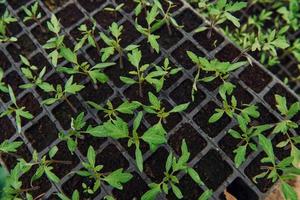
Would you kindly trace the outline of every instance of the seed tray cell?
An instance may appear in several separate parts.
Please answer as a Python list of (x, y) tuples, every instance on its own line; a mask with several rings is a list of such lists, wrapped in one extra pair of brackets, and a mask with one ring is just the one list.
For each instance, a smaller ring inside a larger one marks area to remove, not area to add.
[[(171, 116), (166, 125), (169, 140), (167, 144), (160, 147), (154, 152), (150, 151), (146, 145), (141, 144), (144, 162), (144, 172), (140, 173), (135, 165), (133, 148), (128, 148), (125, 140), (99, 139), (88, 136), (78, 141), (78, 148), (72, 156), (68, 151), (65, 142), (58, 139), (58, 132), (70, 129), (70, 120), (81, 112), (85, 112), (89, 124), (94, 125), (99, 124), (105, 120), (103, 114), (89, 108), (85, 101), (91, 100), (103, 105), (109, 100), (117, 105), (126, 99), (131, 100), (137, 100), (145, 104), (150, 104), (146, 93), (150, 91), (155, 93), (155, 89), (151, 86), (145, 84), (143, 98), (139, 98), (137, 85), (128, 86), (124, 85), (118, 80), (119, 76), (127, 73), (131, 67), (128, 61), (124, 56), (124, 70), (118, 70), (118, 65), (113, 68), (109, 68), (104, 71), (110, 78), (109, 82), (95, 88), (89, 80), (78, 77), (75, 78), (87, 87), (77, 95), (68, 97), (71, 106), (66, 101), (58, 102), (51, 106), (46, 106), (41, 103), (50, 96), (35, 88), (24, 91), (18, 91), (18, 85), (29, 82), (25, 77), (21, 77), (20, 66), (18, 55), (22, 54), (26, 56), (37, 65), (47, 66), (46, 80), (53, 84), (64, 84), (68, 77), (62, 74), (56, 73), (50, 63), (47, 53), (42, 47), (51, 35), (47, 32), (42, 33), (38, 26), (34, 25), (28, 26), (19, 19), (21, 31), (16, 35), (21, 42), (17, 43), (21, 48), (14, 48), (9, 45), (0, 46), (0, 61), (5, 70), (5, 79), (11, 84), (18, 95), (18, 100), (28, 107), (27, 102), (36, 102), (31, 110), (36, 118), (30, 123), (24, 124), (23, 130), (25, 134), (17, 135), (14, 130), (16, 126), (13, 118), (4, 118), (0, 120), (0, 125), (4, 124), (4, 134), (2, 140), (7, 138), (11, 141), (23, 140), (24, 144), (19, 153), (28, 161), (34, 149), (38, 151), (40, 156), (44, 155), (56, 144), (60, 150), (57, 159), (66, 159), (72, 163), (66, 167), (55, 165), (55, 170), (62, 181), (57, 184), (50, 183), (44, 178), (32, 184), (40, 187), (35, 196), (45, 192), (44, 199), (55, 199), (55, 193), (60, 192), (71, 195), (74, 189), (78, 189), (82, 198), (102, 199), (106, 194), (112, 194), (118, 199), (125, 199), (129, 196), (139, 198), (148, 189), (147, 184), (153, 181), (160, 181), (163, 175), (164, 165), (169, 152), (180, 153), (180, 145), (183, 138), (187, 141), (191, 154), (191, 160), (190, 164), (200, 175), (206, 185), (197, 187), (188, 176), (179, 175), (181, 189), (186, 199), (197, 199), (205, 189), (210, 188), (214, 191), (212, 199), (223, 199), (222, 194), (226, 188), (233, 194), (237, 194), (236, 187), (243, 194), (251, 199), (262, 199), (272, 186), (268, 181), (262, 181), (256, 184), (251, 180), (257, 173), (260, 165), (259, 161), (262, 154), (261, 150), (249, 153), (247, 160), (240, 168), (236, 168), (232, 159), (232, 150), (235, 141), (230, 140), (226, 133), (229, 128), (236, 127), (236, 122), (224, 116), (219, 124), (209, 124), (208, 119), (214, 109), (221, 104), (217, 89), (220, 84), (219, 79), (209, 84), (198, 83), (199, 90), (195, 96), (195, 100), (186, 112)], [(188, 58), (185, 52), (189, 49), (199, 55), (226, 61), (231, 61), (238, 57), (241, 51), (220, 33), (214, 30), (211, 39), (207, 39), (207, 32), (194, 33), (193, 30), (204, 23), (204, 19), (195, 12), (186, 2), (179, 0), (174, 1), (178, 6), (173, 10), (175, 18), (186, 25), (183, 29), (173, 31), (173, 35), (169, 35), (165, 25), (156, 32), (162, 37), (159, 41), (162, 51), (158, 54), (152, 53), (147, 43), (146, 38), (134, 31), (133, 1), (121, 0), (115, 0), (76, 1), (66, 0), (57, 2), (48, 0), (38, 2), (45, 13), (43, 26), (54, 12), (60, 19), (68, 42), (67, 46), (73, 47), (78, 37), (76, 29), (81, 24), (95, 18), (98, 31), (108, 32), (108, 27), (113, 21), (124, 26), (124, 45), (139, 44), (143, 57), (142, 63), (152, 63), (161, 64), (164, 58), (168, 57), (173, 66), (180, 66), (184, 69), (178, 76), (170, 80), (160, 95), (166, 107), (172, 107), (178, 104), (191, 101), (191, 89), (195, 68)], [(288, 99), (299, 99), (292, 91), (281, 83), (279, 79), (265, 69), (257, 61), (253, 60), (254, 66), (246, 66), (231, 75), (230, 79), (238, 86), (236, 95), (242, 103), (257, 103), (263, 112), (257, 123), (266, 120), (277, 120), (281, 117), (274, 109), (274, 101), (270, 95), (277, 93), (288, 95)], [(126, 169), (134, 175), (133, 179), (124, 186), (126, 192), (117, 190), (105, 184), (95, 195), (87, 196), (82, 189), (82, 183), (91, 184), (88, 180), (70, 172), (82, 169), (89, 144), (97, 150), (97, 164), (103, 164), (105, 172), (120, 168)], [(80, 59), (87, 61), (92, 65), (100, 61), (97, 52), (92, 47), (86, 45), (81, 49)], [(21, 11), (20, 5), (31, 5), (35, 0), (20, 1), (8, 0), (7, 8), (16, 18)], [(142, 133), (158, 120), (147, 114), (140, 128)], [(106, 6), (117, 6), (117, 3), (125, 3), (124, 7), (115, 15), (105, 11)], [(8, 97), (1, 96), (0, 108), (4, 110), (10, 103)], [(16, 164), (11, 158), (7, 158), (3, 160), (10, 169)], [(170, 193), (166, 197), (162, 195), (158, 199), (174, 199), (174, 194)], [(122, 116), (130, 125), (132, 117)], [(10, 76), (17, 77), (18, 81), (10, 82)], [(26, 184), (30, 184), (30, 179), (27, 175), (24, 179)], [(118, 63), (118, 55), (114, 55), (114, 61)], [(69, 64), (61, 60), (61, 66)]]

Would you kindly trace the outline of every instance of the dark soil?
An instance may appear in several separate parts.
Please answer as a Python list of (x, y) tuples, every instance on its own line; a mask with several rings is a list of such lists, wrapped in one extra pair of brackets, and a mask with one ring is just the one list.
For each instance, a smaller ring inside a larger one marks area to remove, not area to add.
[(159, 43), (163, 48), (168, 49), (172, 47), (175, 44), (180, 41), (180, 40), (183, 36), (177, 29), (170, 25), (171, 33), (169, 33), (167, 25), (164, 25), (163, 27), (158, 30), (158, 31), (154, 33), (157, 34), (161, 37), (158, 40)]
[[(240, 79), (248, 86), (256, 92), (258, 93), (262, 91), (268, 84), (272, 79), (268, 74), (258, 67), (259, 66), (253, 65), (255, 66), (248, 66), (239, 76)], [(253, 78), (254, 73), (256, 78)]]
[(5, 116), (5, 117), (0, 118), (0, 123), (1, 131), (0, 138), (0, 142), (2, 142), (6, 139), (10, 139), (8, 138), (12, 137), (15, 132), (15, 128), (12, 123), (9, 119), (9, 118)]
[(69, 5), (57, 13), (57, 18), (61, 19), (60, 20), (60, 23), (66, 28), (71, 26), (73, 24), (77, 22), (84, 17), (83, 13), (79, 10), (75, 4), (71, 4)]
[(25, 132), (26, 137), (27, 137), (31, 144), (33, 148), (37, 150), (39, 152), (41, 151), (48, 146), (56, 139), (57, 139), (58, 130), (56, 128), (55, 124), (46, 116), (42, 118), (38, 121), (38, 122)]
[(171, 146), (177, 155), (181, 155), (181, 147), (182, 141), (184, 138), (186, 142), (189, 149), (190, 154), (191, 152), (191, 156), (190, 158), (192, 159), (200, 152), (206, 147), (207, 143), (201, 136), (199, 132), (193, 128), (190, 124), (186, 123), (185, 123), (172, 135), (170, 136), (169, 141), (170, 146)]
[(194, 39), (202, 46), (207, 50), (210, 51), (214, 49), (221, 44), (224, 40), (224, 38), (214, 30), (211, 31), (211, 37), (207, 38), (209, 30), (207, 30), (198, 33), (194, 35)]
[[(102, 10), (94, 15), (94, 17), (97, 22), (102, 28), (107, 29), (108, 29), (110, 25), (114, 22), (118, 23), (117, 22), (122, 18), (122, 15), (118, 12), (113, 12), (102, 9)], [(110, 5), (105, 6), (108, 7), (113, 8), (114, 6), (110, 4)]]
[(184, 26), (183, 29), (187, 32), (191, 32), (195, 29), (199, 27), (199, 26), (202, 22), (202, 20), (197, 15), (190, 11), (191, 10), (185, 9), (187, 10), (182, 11), (182, 13), (175, 18), (178, 24)]
[(208, 188), (215, 190), (231, 175), (233, 171), (229, 165), (216, 150), (210, 150), (194, 167), (194, 168), (199, 174), (202, 179), (202, 181), (206, 184)]
[(104, 2), (105, 4), (105, 0), (80, 0), (78, 1), (81, 6), (89, 12), (91, 12), (103, 5)]
[(10, 68), (11, 66), (11, 64), (8, 59), (2, 51), (0, 51), (0, 65), (3, 71), (4, 69), (4, 71)]
[(113, 94), (113, 90), (106, 84), (97, 84), (96, 89), (95, 87), (90, 81), (89, 83), (85, 85), (85, 89), (83, 89), (80, 93), (85, 100), (88, 101), (92, 101), (99, 104), (104, 102), (107, 98)]
[(209, 118), (215, 113), (214, 111), (217, 106), (213, 101), (210, 102), (204, 106), (202, 108), (193, 118), (194, 121), (200, 126), (203, 131), (211, 137), (215, 137), (216, 136), (229, 124), (231, 120), (228, 116), (224, 114), (220, 120), (218, 122), (214, 123), (208, 123)]
[[(36, 98), (34, 97), (32, 93), (28, 93), (18, 101), (17, 102), (18, 106), (23, 107), (25, 107), (27, 111), (28, 111), (35, 117), (40, 114), (43, 110)], [(32, 120), (25, 119), (22, 119), (23, 126)]]
[[(227, 187), (227, 191), (239, 200), (257, 200), (259, 199), (257, 195), (255, 193), (242, 179), (238, 177)], [(220, 197), (221, 200), (226, 200), (224, 195), (223, 193)]]
[(192, 89), (192, 85), (193, 83), (188, 79), (186, 79), (176, 88), (170, 93), (170, 96), (175, 103), (180, 104), (188, 102), (190, 102), (190, 104), (186, 112), (191, 112), (195, 107), (199, 105), (199, 103), (203, 101), (206, 97), (205, 93), (204, 93), (200, 90), (196, 92), (194, 102), (192, 102), (191, 93)]
[(221, 61), (227, 61), (231, 62), (239, 56), (240, 56), (241, 52), (240, 50), (236, 48), (233, 44), (229, 44), (227, 45), (220, 51), (214, 56)]
[(20, 61), (19, 55), (22, 55), (26, 57), (30, 57), (29, 56), (36, 48), (34, 44), (29, 37), (25, 34), (23, 34), (23, 35), (19, 37), (17, 42), (13, 43), (10, 44), (6, 47), (9, 52), (13, 58), (16, 62)]

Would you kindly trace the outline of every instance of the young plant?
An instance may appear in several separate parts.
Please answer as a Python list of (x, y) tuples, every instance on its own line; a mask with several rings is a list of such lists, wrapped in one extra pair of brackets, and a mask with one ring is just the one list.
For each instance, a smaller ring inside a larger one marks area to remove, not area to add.
[(2, 68), (0, 66), (0, 92), (7, 93), (8, 93), (8, 87), (7, 87), (5, 82), (3, 80), (4, 76), (4, 72)]
[(17, 128), (17, 132), (20, 133), (22, 128), (21, 118), (32, 119), (33, 117), (33, 115), (29, 112), (25, 110), (27, 108), (23, 107), (19, 107), (17, 104), (16, 98), (12, 88), (10, 87), (12, 86), (8, 86), (8, 90), (11, 102), (12, 102), (12, 105), (11, 105), (4, 111), (0, 114), (0, 118), (1, 118), (5, 116), (11, 115), (15, 116)]
[[(2, 156), (3, 154), (7, 154), (17, 158), (19, 156), (15, 154), (20, 146), (24, 143), (20, 141), (16, 141), (10, 142), (9, 140), (5, 140), (1, 143), (0, 144), (0, 167), (1, 165), (5, 166), (5, 162), (4, 164), (2, 160), (3, 159)], [(0, 190), (1, 192), (1, 188)], [(1, 198), (1, 194), (0, 196)]]
[(257, 151), (257, 146), (253, 139), (257, 138), (257, 137), (265, 131), (271, 128), (272, 128), (272, 126), (268, 124), (264, 125), (253, 126), (249, 126), (249, 121), (245, 119), (240, 115), (236, 117), (239, 125), (239, 130), (230, 129), (228, 132), (232, 137), (238, 140), (240, 140), (240, 142), (237, 148), (233, 151), (235, 155), (234, 160), (236, 167), (239, 167), (246, 159), (246, 154), (247, 150)]
[[(195, 65), (196, 63), (197, 71), (197, 72), (194, 79), (192, 89), (192, 100), (194, 100), (194, 95), (197, 90), (197, 83), (200, 81), (206, 82), (210, 82), (218, 78), (223, 81), (223, 85), (219, 86), (221, 87), (232, 88), (229, 90), (233, 90), (234, 85), (226, 81), (230, 75), (231, 73), (245, 65), (247, 62), (243, 61), (234, 63), (217, 61), (219, 60), (216, 59), (212, 60), (205, 59), (207, 58), (197, 56), (197, 55), (190, 51), (186, 51), (188, 56)], [(209, 76), (202, 78), (200, 78), (200, 74), (202, 71), (207, 73), (210, 75)]]
[(172, 35), (171, 25), (178, 29), (182, 28), (184, 26), (180, 26), (172, 15), (171, 10), (173, 8), (177, 6), (171, 1), (169, 0), (166, 1), (168, 4), (167, 10), (166, 11), (164, 10), (162, 5), (161, 5), (160, 1), (156, 0), (154, 0), (154, 4), (158, 7), (163, 16), (163, 18), (158, 21), (160, 27), (164, 24), (166, 24), (168, 29), (169, 35)]
[(79, 63), (76, 52), (74, 52), (70, 49), (63, 46), (60, 50), (60, 55), (68, 61), (73, 64), (73, 67), (69, 68), (70, 67), (58, 67), (57, 71), (72, 75), (77, 74), (82, 74), (90, 78), (95, 85), (98, 83), (105, 83), (109, 80), (108, 76), (102, 71), (106, 68), (114, 65), (116, 64), (111, 62), (99, 63), (92, 67), (91, 66), (88, 62), (85, 62)]
[(117, 17), (117, 13), (122, 9), (125, 4), (123, 3), (119, 4), (118, 6), (114, 7), (105, 7), (104, 10), (109, 12), (114, 13), (115, 17)]
[(72, 94), (76, 94), (80, 91), (86, 86), (78, 84), (77, 83), (73, 83), (73, 76), (71, 76), (67, 81), (64, 86), (64, 88), (62, 85), (58, 84), (56, 87), (56, 89), (52, 84), (50, 89), (49, 87), (49, 92), (51, 92), (55, 93), (55, 96), (51, 98), (44, 100), (43, 103), (47, 105), (51, 105), (58, 101), (61, 101), (66, 100), (66, 101), (73, 110), (76, 110), (72, 104), (68, 99), (68, 95)]
[(168, 111), (167, 112), (165, 107), (163, 107), (161, 102), (153, 93), (149, 92), (148, 95), (149, 100), (151, 105), (144, 106), (144, 109), (147, 113), (154, 114), (159, 118), (159, 123), (164, 122), (162, 123), (166, 123), (166, 119), (173, 113), (178, 113), (182, 112), (188, 108), (189, 104), (189, 103), (180, 104), (171, 109), (171, 110)]
[(10, 23), (15, 22), (18, 20), (10, 14), (8, 10), (7, 9), (1, 17), (0, 20), (0, 43), (10, 42), (14, 42), (17, 41), (17, 38), (9, 36), (8, 34), (10, 34), (9, 29), (8, 31), (7, 27)]
[(247, 2), (227, 2), (227, 0), (219, 0), (215, 2), (210, 2), (212, 1), (205, 0), (198, 4), (199, 9), (209, 21), (209, 25), (199, 27), (196, 31), (196, 32), (200, 32), (208, 29), (209, 31), (207, 35), (208, 38), (210, 38), (212, 33), (213, 27), (218, 26), (219, 26), (225, 22), (228, 21), (232, 22), (236, 27), (240, 27), (240, 24), (239, 19), (234, 16), (233, 13), (238, 11), (247, 6)]
[(195, 183), (199, 185), (203, 184), (198, 174), (193, 168), (188, 165), (188, 163), (190, 156), (186, 142), (183, 139), (181, 147), (181, 151), (182, 155), (177, 159), (172, 153), (170, 153), (167, 159), (165, 166), (165, 170), (164, 174), (165, 176), (161, 182), (159, 183), (153, 183), (149, 184), (150, 190), (149, 190), (140, 198), (143, 200), (149, 200), (156, 199), (157, 195), (160, 193), (168, 194), (169, 192), (169, 187), (171, 187), (172, 191), (178, 199), (184, 198), (178, 186), (179, 182), (179, 181), (176, 175), (180, 173), (180, 172), (187, 173), (192, 179)]
[(141, 10), (144, 10), (146, 15), (147, 11), (147, 7), (151, 6), (151, 2), (148, 0), (134, 0), (135, 4), (136, 2), (137, 4), (134, 10), (135, 14), (135, 16), (141, 15), (139, 14), (143, 11)]
[(67, 145), (68, 148), (72, 155), (74, 153), (77, 148), (78, 143), (78, 139), (84, 139), (84, 134), (87, 133), (83, 129), (86, 125), (86, 123), (84, 119), (84, 113), (82, 112), (74, 119), (75, 118), (71, 118), (71, 129), (66, 132), (60, 132), (59, 135), (59, 139), (63, 140), (61, 141), (66, 141)]
[(300, 175), (300, 169), (292, 165), (294, 159), (293, 156), (288, 157), (277, 163), (275, 157), (271, 141), (263, 135), (259, 135), (259, 143), (263, 150), (266, 154), (266, 157), (262, 158), (261, 162), (265, 164), (266, 164), (264, 172), (263, 172), (259, 174), (253, 178), (253, 179), (255, 183), (258, 178), (262, 178), (266, 177), (267, 179), (271, 179), (273, 183), (278, 180), (279, 180), (281, 186), (281, 190), (286, 200), (296, 200), (298, 199), (297, 194), (294, 189), (290, 184), (289, 186), (289, 181), (293, 180), (294, 179), (298, 176)]
[(128, 73), (136, 77), (137, 77), (137, 81), (132, 78), (121, 76), (120, 79), (122, 81), (126, 84), (130, 85), (138, 83), (139, 85), (139, 93), (140, 97), (143, 97), (143, 93), (142, 86), (144, 82), (147, 82), (155, 87), (157, 91), (162, 88), (160, 79), (168, 73), (162, 70), (157, 71), (155, 70), (146, 74), (147, 69), (151, 66), (148, 64), (140, 65), (142, 54), (140, 50), (139, 49), (136, 49), (132, 50), (132, 53), (128, 53), (128, 58), (130, 62), (136, 69), (135, 71), (131, 71)]
[(130, 132), (128, 124), (118, 117), (114, 120), (110, 120), (100, 125), (93, 128), (90, 128), (86, 131), (93, 136), (98, 137), (110, 137), (114, 139), (120, 139), (124, 138), (128, 139), (128, 147), (135, 146), (135, 158), (138, 169), (142, 172), (143, 170), (143, 161), (142, 152), (140, 146), (141, 140), (147, 143), (152, 151), (155, 151), (159, 145), (167, 143), (166, 132), (160, 122), (149, 128), (145, 133), (141, 134), (138, 133), (138, 128), (140, 127), (143, 116), (142, 112), (139, 112), (137, 116), (133, 122), (133, 128)]
[(94, 20), (93, 25), (94, 26), (90, 29), (88, 28), (86, 24), (82, 24), (78, 29), (81, 33), (82, 34), (82, 38), (79, 41), (75, 46), (74, 50), (75, 52), (82, 48), (85, 43), (87, 43), (96, 48), (99, 55), (100, 57), (100, 53), (101, 49), (98, 43), (97, 44), (96, 36), (96, 32), (95, 34), (96, 28), (96, 23)]
[(147, 38), (147, 42), (149, 43), (151, 47), (151, 51), (155, 50), (157, 54), (160, 50), (159, 45), (157, 40), (161, 37), (152, 33), (155, 31), (161, 26), (160, 23), (155, 23), (156, 21), (156, 19), (159, 13), (157, 5), (154, 4), (151, 9), (149, 13), (147, 10), (146, 22), (147, 20), (147, 27), (142, 27), (142, 26), (138, 24), (137, 19), (136, 22), (136, 29)]
[(291, 157), (293, 157), (293, 163), (295, 167), (300, 163), (300, 151), (296, 145), (300, 143), (299, 138), (299, 136), (293, 136), (288, 132), (293, 129), (297, 129), (299, 126), (296, 122), (292, 121), (292, 119), (300, 110), (300, 103), (298, 102), (293, 103), (290, 107), (288, 107), (286, 98), (279, 95), (275, 95), (276, 105), (277, 108), (283, 118), (280, 122), (276, 123), (272, 133), (276, 134), (280, 133), (284, 134), (287, 138), (286, 140), (282, 141), (276, 145), (276, 147), (281, 148), (285, 148), (288, 144), (291, 150)]
[(52, 64), (56, 67), (58, 62), (58, 59), (61, 58), (59, 52), (61, 48), (65, 46), (64, 43), (64, 38), (65, 36), (60, 33), (61, 31), (61, 26), (58, 20), (54, 14), (51, 17), (50, 21), (47, 22), (47, 26), (50, 31), (55, 34), (55, 36), (49, 39), (43, 47), (43, 48), (48, 49), (52, 49), (52, 52), (49, 53), (49, 56), (51, 59)]
[(284, 19), (287, 24), (294, 30), (299, 30), (300, 26), (299, 25), (300, 17), (300, 13), (299, 15), (300, 9), (299, 2), (296, 0), (292, 0), (290, 1), (289, 2), (289, 6), (281, 6), (278, 10), (277, 8), (277, 12), (281, 14), (283, 19)]
[(37, 23), (41, 30), (44, 32), (46, 31), (42, 25), (41, 24), (40, 20), (42, 17), (41, 11), (40, 13), (38, 9), (39, 7), (38, 1), (36, 1), (33, 5), (28, 8), (27, 7), (23, 7), (23, 9), (26, 15), (24, 19), (23, 20), (24, 22), (31, 21), (31, 20)]
[(103, 62), (107, 60), (109, 57), (115, 54), (115, 50), (118, 53), (119, 59), (120, 68), (123, 69), (123, 56), (125, 52), (131, 51), (139, 46), (137, 45), (129, 45), (125, 48), (122, 47), (120, 43), (121, 41), (121, 36), (123, 28), (123, 26), (118, 26), (118, 24), (114, 22), (113, 22), (109, 28), (110, 34), (114, 37), (112, 38), (111, 38), (104, 33), (102, 31), (100, 34), (101, 39), (103, 40), (108, 47), (102, 48), (101, 53), (103, 53), (101, 57), (101, 61)]
[(26, 83), (20, 86), (20, 88), (25, 89), (31, 88), (35, 87), (35, 86), (40, 88), (41, 89), (46, 92), (50, 92), (52, 88), (52, 85), (47, 82), (44, 81), (44, 76), (46, 72), (46, 67), (42, 67), (44, 68), (36, 75), (36, 73), (38, 69), (38, 67), (31, 64), (30, 63), (27, 58), (23, 57), (25, 56), (20, 55), (20, 56), (22, 63), (27, 67), (21, 67), (21, 70), (23, 74), (30, 82), (31, 83)]
[(120, 113), (125, 114), (130, 114), (132, 115), (136, 109), (137, 110), (141, 105), (141, 103), (134, 101), (131, 102), (125, 101), (120, 105), (118, 107), (114, 108), (113, 104), (108, 100), (104, 108), (103, 106), (102, 106), (90, 101), (87, 102), (90, 106), (98, 111), (101, 111), (105, 113), (105, 117), (108, 117), (110, 121), (111, 120), (117, 119), (115, 118), (118, 117)]
[(88, 187), (85, 183), (82, 184), (85, 191), (86, 192), (90, 194), (94, 194), (101, 186), (102, 182), (105, 182), (111, 186), (122, 191), (123, 187), (122, 185), (126, 183), (130, 180), (131, 180), (133, 176), (129, 173), (125, 172), (124, 173), (122, 168), (121, 168), (109, 173), (104, 173), (100, 171), (103, 169), (103, 165), (97, 165), (96, 162), (96, 153), (92, 146), (90, 146), (87, 153), (87, 162), (82, 162), (84, 169), (77, 172), (78, 175), (92, 179), (94, 183), (92, 188)]

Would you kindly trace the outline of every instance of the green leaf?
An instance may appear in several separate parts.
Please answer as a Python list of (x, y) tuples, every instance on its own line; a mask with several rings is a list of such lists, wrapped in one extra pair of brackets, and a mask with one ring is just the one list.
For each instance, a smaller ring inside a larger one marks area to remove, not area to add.
[(211, 190), (208, 190), (204, 191), (198, 199), (199, 200), (208, 200), (212, 197), (213, 191)]
[(277, 109), (281, 112), (282, 115), (286, 115), (288, 111), (286, 98), (276, 94), (275, 96), (276, 104)]
[(240, 24), (239, 19), (227, 12), (224, 13), (224, 14), (228, 20), (232, 22), (236, 27), (240, 27)]
[(123, 169), (119, 169), (106, 176), (104, 179), (109, 185), (120, 190), (124, 189), (123, 188), (122, 184), (126, 183), (130, 180), (131, 180), (133, 176), (129, 173), (123, 172)]
[(272, 145), (271, 141), (263, 135), (261, 134), (257, 137), (259, 137), (259, 143), (269, 158), (271, 163), (275, 164), (275, 158)]
[(223, 110), (219, 110), (219, 111), (215, 113), (210, 117), (208, 122), (211, 123), (213, 123), (217, 121), (223, 116), (224, 112)]
[(161, 189), (159, 185), (158, 184), (154, 184), (156, 185), (153, 187), (145, 193), (143, 195), (141, 198), (141, 200), (152, 200), (156, 199), (156, 197), (161, 191)]
[(60, 55), (62, 56), (68, 61), (74, 64), (77, 64), (78, 63), (77, 58), (76, 52), (75, 54), (71, 49), (64, 47), (63, 46), (60, 50)]
[(155, 109), (159, 109), (160, 107), (160, 101), (152, 92), (148, 92), (148, 97), (151, 104)]
[(126, 101), (124, 102), (119, 106), (117, 107), (119, 108), (116, 108), (117, 111), (122, 113), (129, 114), (133, 114), (133, 111), (140, 107), (141, 104), (139, 102), (135, 101), (131, 102)]
[(53, 159), (53, 158), (56, 154), (58, 152), (58, 148), (59, 147), (55, 146), (51, 148), (49, 152), (49, 158), (52, 159)]
[(168, 112), (173, 113), (178, 113), (183, 111), (187, 109), (190, 103), (186, 103), (178, 105)]
[(187, 173), (188, 171), (189, 176), (193, 179), (193, 181), (200, 185), (200, 184), (204, 184), (203, 183), (198, 173), (192, 168), (188, 168)]
[(284, 196), (286, 200), (298, 200), (297, 194), (293, 188), (294, 187), (292, 187), (288, 184), (287, 183), (282, 181), (281, 184), (281, 188)]
[(126, 84), (131, 85), (131, 84), (135, 84), (136, 82), (134, 79), (126, 77), (120, 76), (120, 80)]
[(50, 167), (46, 167), (44, 168), (45, 172), (45, 173), (49, 180), (54, 181), (52, 182), (57, 183), (61, 180), (52, 172)]
[(10, 99), (14, 105), (17, 105), (16, 100), (15, 94), (14, 94), (13, 90), (9, 84), (8, 86), (8, 90), (10, 98)]
[(143, 172), (143, 156), (141, 150), (137, 147), (135, 150), (135, 157), (137, 166), (140, 172)]
[(238, 148), (234, 150), (235, 155), (234, 160), (235, 164), (237, 168), (245, 161), (246, 152), (247, 146), (245, 145), (241, 146), (238, 147)]
[(96, 153), (93, 147), (91, 146), (89, 146), (87, 154), (87, 157), (88, 161), (92, 167), (95, 167), (96, 161)]
[(171, 187), (173, 192), (178, 199), (182, 199), (183, 197), (183, 196), (180, 190), (176, 185), (171, 183)]
[(158, 123), (148, 129), (143, 135), (141, 138), (143, 140), (149, 144), (151, 149), (155, 149), (158, 145), (163, 144), (167, 142), (166, 136), (166, 132), (163, 127), (161, 123)]

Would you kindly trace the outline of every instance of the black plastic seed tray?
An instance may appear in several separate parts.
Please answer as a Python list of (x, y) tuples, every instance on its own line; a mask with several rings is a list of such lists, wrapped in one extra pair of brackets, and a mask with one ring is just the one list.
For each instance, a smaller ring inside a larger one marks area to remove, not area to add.
[[(72, 109), (65, 101), (49, 106), (45, 106), (40, 103), (48, 96), (37, 89), (19, 90), (18, 85), (28, 82), (20, 71), (20, 63), (18, 55), (22, 54), (28, 57), (33, 64), (40, 66), (47, 66), (47, 81), (54, 83), (62, 83), (66, 81), (66, 77), (62, 74), (58, 74), (50, 64), (47, 53), (42, 47), (50, 34), (41, 32), (36, 24), (24, 24), (20, 18), (22, 14), (21, 6), (26, 6), (35, 2), (24, 0), (8, 0), (7, 8), (14, 16), (18, 17), (18, 23), (9, 29), (19, 38), (17, 44), (1, 44), (0, 53), (1, 66), (5, 69), (5, 81), (10, 84), (16, 93), (19, 104), (25, 106), (35, 117), (31, 122), (25, 123), (22, 129), (24, 134), (19, 135), (14, 132), (16, 127), (13, 117), (0, 119), (1, 134), (0, 142), (7, 138), (11, 141), (21, 140), (25, 143), (17, 153), (30, 162), (32, 152), (35, 148), (41, 156), (48, 152), (51, 147), (57, 144), (59, 151), (55, 159), (70, 160), (73, 164), (66, 166), (54, 165), (54, 172), (62, 179), (59, 184), (50, 183), (45, 177), (34, 184), (39, 186), (39, 190), (32, 192), (36, 196), (45, 192), (45, 199), (57, 199), (55, 194), (59, 191), (69, 195), (77, 188), (82, 195), (82, 178), (71, 172), (81, 169), (89, 144), (97, 150), (97, 163), (105, 166), (103, 171), (109, 171), (121, 168), (128, 169), (135, 177), (125, 185), (123, 192), (104, 185), (99, 192), (92, 197), (100, 200), (107, 194), (111, 193), (118, 199), (129, 199), (138, 198), (148, 190), (147, 184), (154, 181), (160, 180), (163, 174), (164, 164), (169, 151), (180, 153), (181, 140), (185, 138), (191, 152), (192, 159), (190, 164), (200, 175), (206, 186), (199, 187), (187, 176), (180, 175), (180, 186), (185, 199), (197, 199), (206, 188), (214, 189), (213, 199), (224, 199), (223, 192), (226, 188), (232, 194), (240, 200), (245, 199), (249, 200), (262, 199), (272, 186), (271, 181), (261, 180), (255, 185), (251, 179), (260, 172), (260, 159), (262, 155), (261, 151), (251, 152), (246, 161), (239, 169), (234, 167), (232, 150), (240, 143), (225, 133), (238, 123), (224, 116), (217, 124), (209, 124), (208, 119), (216, 107), (222, 105), (217, 95), (218, 81), (208, 84), (198, 84), (199, 90), (191, 107), (185, 113), (174, 115), (166, 124), (169, 140), (167, 145), (162, 146), (153, 153), (147, 149), (143, 149), (144, 163), (144, 172), (140, 173), (135, 166), (132, 149), (128, 149), (125, 142), (108, 139), (97, 139), (87, 136), (79, 142), (79, 146), (75, 154), (71, 155), (67, 149), (66, 144), (58, 139), (58, 132), (69, 129), (70, 119), (83, 111), (90, 124), (99, 124), (103, 119), (103, 115), (89, 108), (84, 101), (91, 100), (103, 105), (108, 99), (117, 104), (126, 99), (147, 102), (147, 98), (143, 99), (139, 98), (136, 87), (122, 85), (118, 78), (120, 74), (125, 74), (130, 66), (128, 61), (124, 60), (125, 69), (111, 68), (105, 72), (111, 77), (108, 84), (99, 85), (98, 90), (87, 80), (77, 77), (86, 87), (80, 94), (68, 98), (76, 109)], [(180, 0), (174, 0), (177, 6), (174, 10), (177, 21), (186, 26), (181, 30), (173, 30), (173, 35), (168, 35), (167, 27), (163, 27), (156, 32), (160, 35), (159, 43), (162, 50), (160, 54), (153, 54), (147, 45), (146, 40), (135, 31), (133, 14), (134, 4), (131, 0), (100, 0), (96, 1), (82, 0), (69, 0), (59, 1), (60, 5), (56, 5), (57, 1), (46, 0), (38, 2), (44, 13), (43, 24), (50, 19), (52, 13), (56, 14), (64, 28), (64, 32), (67, 36), (69, 47), (74, 46), (78, 26), (89, 21), (93, 18), (97, 21), (97, 29), (106, 32), (109, 25), (115, 21), (124, 26), (124, 44), (134, 43), (139, 44), (143, 54), (143, 63), (160, 63), (165, 57), (169, 58), (173, 65), (183, 66), (184, 71), (168, 82), (160, 95), (167, 105), (174, 105), (190, 101), (193, 74), (195, 69), (186, 55), (186, 51), (190, 50), (198, 54), (211, 58), (215, 57), (221, 60), (231, 61), (240, 54), (240, 50), (232, 44), (222, 35), (214, 30), (211, 39), (207, 39), (206, 33), (194, 33), (193, 30), (205, 22), (187, 3)], [(230, 78), (237, 86), (235, 94), (239, 102), (243, 103), (258, 104), (262, 116), (256, 121), (263, 123), (276, 122), (281, 117), (274, 109), (274, 94), (280, 94), (286, 96), (289, 102), (298, 100), (293, 91), (283, 85), (281, 81), (269, 72), (254, 60), (254, 67), (248, 66), (234, 73)], [(99, 59), (94, 48), (86, 45), (81, 51), (81, 57), (92, 64), (98, 63)], [(121, 3), (126, 4), (117, 15), (111, 15), (103, 10), (108, 6), (115, 6)], [(6, 154), (3, 159), (9, 169), (16, 164), (15, 158)], [(0, 94), (2, 110), (11, 104), (8, 96)], [(151, 119), (146, 117), (143, 123), (145, 129), (151, 125)], [(30, 186), (30, 177), (22, 177), (24, 185)], [(167, 197), (160, 196), (159, 199), (175, 199), (174, 195), (170, 193)], [(145, 88), (145, 94), (154, 88)], [(269, 138), (277, 142), (280, 138)], [(277, 155), (282, 156), (285, 152), (281, 152)], [(68, 64), (64, 62), (59, 65)]]

